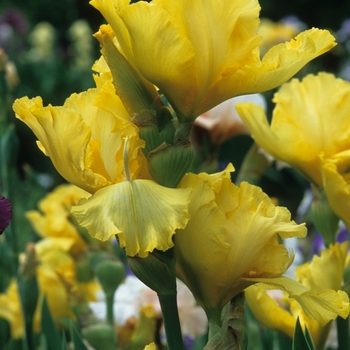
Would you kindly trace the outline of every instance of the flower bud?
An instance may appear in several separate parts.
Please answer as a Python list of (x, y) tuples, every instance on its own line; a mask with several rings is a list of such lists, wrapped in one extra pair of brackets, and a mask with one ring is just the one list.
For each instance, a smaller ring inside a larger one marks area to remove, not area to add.
[(116, 339), (115, 332), (113, 326), (106, 324), (102, 323), (100, 324), (96, 324), (92, 326), (86, 328), (82, 330), (83, 339), (84, 337), (92, 347), (97, 350), (114, 350), (117, 348), (116, 343)]
[(119, 260), (114, 260), (106, 259), (98, 263), (95, 269), (96, 276), (97, 276), (102, 287), (107, 297), (108, 296), (113, 296), (116, 290), (120, 284), (123, 280), (125, 275), (125, 269), (123, 264)]

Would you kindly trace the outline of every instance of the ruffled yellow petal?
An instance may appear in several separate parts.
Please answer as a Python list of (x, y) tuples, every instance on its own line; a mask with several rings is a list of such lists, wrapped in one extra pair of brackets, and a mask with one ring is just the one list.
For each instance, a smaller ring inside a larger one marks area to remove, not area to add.
[(32, 130), (40, 142), (39, 147), (45, 154), (50, 157), (55, 167), (62, 176), (68, 181), (88, 191), (94, 188), (105, 185), (107, 181), (104, 177), (93, 174), (93, 172), (85, 167), (88, 145), (91, 138), (91, 132), (87, 127), (81, 116), (74, 111), (61, 107), (43, 107), (42, 99), (39, 97), (29, 100), (26, 96), (14, 102), (13, 108), (16, 113), (16, 117), (28, 125)]
[(295, 299), (300, 305), (306, 315), (316, 320), (323, 326), (338, 316), (340, 316), (345, 319), (349, 315), (350, 309), (348, 295), (342, 291), (336, 291), (328, 289), (318, 290), (309, 289), (296, 281), (286, 277), (277, 277), (273, 278), (254, 278), (255, 283), (262, 283), (261, 287), (268, 289), (279, 289), (286, 292), (289, 296), (291, 298)]
[(156, 249), (165, 251), (173, 246), (172, 236), (177, 228), (184, 228), (189, 220), (188, 207), (190, 189), (172, 189), (161, 186), (150, 180), (136, 180), (134, 181), (127, 181), (101, 189), (88, 199), (77, 206), (72, 208), (72, 212), (82, 226), (87, 228), (90, 234), (94, 237), (101, 240), (107, 240), (115, 235), (118, 235), (120, 245), (125, 248), (128, 255), (133, 257), (137, 254), (141, 257), (145, 257), (150, 252)]
[[(304, 66), (313, 59), (317, 57), (335, 46), (334, 37), (327, 31), (313, 28), (300, 34), (291, 41), (286, 43), (277, 45), (268, 51), (261, 61), (258, 61), (254, 64), (243, 65), (238, 69), (232, 72), (228, 71), (207, 93), (208, 97), (213, 96), (219, 96), (225, 100), (231, 97), (246, 94), (261, 92), (273, 89), (286, 82), (292, 77)], [(206, 99), (198, 108), (204, 111), (208, 109)], [(211, 109), (215, 104), (210, 106)]]
[(291, 338), (293, 338), (295, 324), (296, 320), (288, 311), (278, 304), (278, 302), (268, 295), (265, 289), (258, 287), (258, 285), (254, 285), (245, 289), (245, 298), (251, 310), (258, 321), (262, 324), (270, 329), (278, 331), (283, 333)]
[(224, 227), (226, 220), (225, 216), (219, 209), (215, 202), (215, 195), (211, 188), (199, 177), (193, 174), (187, 174), (179, 186), (186, 188), (192, 188), (191, 200), (189, 207), (189, 211), (191, 218), (185, 229), (177, 230), (175, 238), (175, 251), (177, 275), (189, 288), (194, 295), (198, 303), (203, 307), (210, 308), (214, 308), (219, 301), (220, 297), (220, 290), (225, 286), (227, 278), (227, 274), (224, 266), (226, 266), (226, 256), (228, 255), (230, 247), (225, 241), (225, 234)]
[[(146, 2), (140, 2), (129, 6), (129, 1), (117, 0), (113, 2), (104, 0), (94, 0), (90, 3), (97, 8), (103, 15), (114, 31), (122, 52), (134, 68), (144, 77), (165, 92), (164, 87), (177, 93), (167, 95), (168, 99), (178, 108), (178, 104), (171, 100), (177, 95), (187, 99), (194, 99), (195, 89), (184, 88), (183, 83), (183, 77), (191, 78), (190, 80), (191, 87), (195, 85), (193, 69), (194, 66), (193, 61), (194, 51), (188, 39), (180, 34), (173, 20), (169, 15), (166, 10), (157, 4), (149, 4)], [(191, 95), (186, 98), (189, 93)]]
[(335, 213), (337, 215), (342, 219), (348, 228), (350, 228), (350, 175), (349, 171), (350, 167), (350, 151), (348, 150), (337, 154), (329, 158), (325, 158), (323, 154), (320, 157), (320, 166), (321, 170), (323, 187), (327, 197), (328, 202)]
[(345, 242), (341, 244), (337, 243), (321, 251), (321, 255), (317, 256), (315, 255), (310, 263), (306, 263), (297, 267), (295, 271), (296, 279), (305, 286), (311, 289), (332, 289), (337, 290), (341, 289), (344, 269), (346, 261), (349, 243)]
[(124, 179), (123, 168), (123, 159), (122, 155), (125, 136), (129, 137), (132, 148), (130, 155), (131, 160), (129, 165), (132, 176), (137, 176), (145, 160), (140, 148), (144, 147), (144, 142), (138, 138), (138, 129), (128, 120), (129, 116), (117, 97), (111, 98), (114, 89), (111, 83), (105, 83), (101, 89), (91, 89), (80, 94), (74, 94), (68, 98), (63, 107), (43, 107), (42, 100), (38, 97), (30, 100), (26, 97), (16, 100), (13, 107), (17, 117), (28, 125), (33, 131), (39, 140), (39, 148), (50, 157), (55, 167), (66, 180), (91, 193), (103, 187)]
[(321, 186), (322, 182), (319, 166), (319, 154), (323, 151), (325, 158), (350, 148), (350, 134), (347, 121), (350, 108), (350, 83), (336, 78), (332, 74), (320, 73), (316, 76), (308, 75), (301, 81), (294, 79), (289, 83), (283, 85), (279, 91), (274, 97), (276, 104), (273, 114), (271, 125), (268, 124), (267, 118), (261, 107), (250, 104), (237, 104), (236, 107), (241, 117), (250, 130), (256, 142), (272, 156), (289, 164), (298, 170), (305, 176), (316, 184)]
[[(290, 219), (290, 213), (284, 208), (276, 207), (268, 197), (260, 188), (244, 183), (239, 187), (235, 186), (227, 176), (228, 172), (224, 170), (221, 174), (221, 184), (218, 183), (218, 174), (211, 176), (204, 174), (195, 175), (191, 174), (186, 175), (179, 186), (192, 189), (191, 199), (189, 207), (191, 218), (185, 229), (179, 230), (175, 238), (175, 252), (177, 264), (177, 274), (189, 287), (199, 303), (206, 309), (216, 309), (221, 307), (242, 290), (254, 282), (255, 277), (279, 276), (285, 272), (293, 260), (293, 255), (282, 245), (278, 241), (278, 234), (283, 238), (296, 236), (303, 237), (306, 233), (305, 225), (298, 225)], [(251, 277), (253, 282), (247, 281)], [(209, 181), (212, 176), (214, 181)]]
[[(247, 278), (280, 276), (285, 272), (293, 261), (294, 257), (293, 252), (288, 251), (283, 245), (279, 243), (278, 236), (284, 239), (294, 237), (305, 237), (307, 231), (304, 224), (297, 225), (291, 218), (290, 212), (286, 208), (275, 206), (269, 197), (258, 187), (243, 182), (237, 190), (236, 197), (237, 205), (234, 210), (232, 217), (228, 220), (227, 227), (229, 233), (227, 239), (232, 248), (227, 260), (229, 271), (231, 286), (226, 292), (237, 292), (246, 287)], [(225, 298), (229, 301), (229, 293)]]
[(238, 95), (269, 90), (285, 82), (312, 59), (329, 50), (335, 45), (333, 37), (326, 31), (312, 29), (301, 34), (289, 43), (279, 45), (271, 50), (260, 60), (258, 47), (262, 40), (258, 32), (260, 7), (257, 1), (251, 0), (243, 2), (225, 0), (220, 2), (219, 7), (215, 0), (190, 2), (185, 0), (172, 1), (158, 0), (151, 3), (141, 2), (131, 5), (125, 0), (93, 0), (92, 4), (101, 12), (115, 32), (120, 50), (136, 70), (146, 79), (160, 88), (180, 117), (192, 119), (230, 98)]

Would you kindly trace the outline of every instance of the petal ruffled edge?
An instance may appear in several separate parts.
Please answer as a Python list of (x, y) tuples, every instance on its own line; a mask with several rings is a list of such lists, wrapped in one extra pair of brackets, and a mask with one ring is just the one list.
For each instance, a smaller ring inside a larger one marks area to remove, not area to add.
[(117, 234), (121, 247), (126, 249), (127, 255), (145, 257), (155, 249), (166, 251), (174, 245), (172, 238), (176, 230), (185, 227), (190, 217), (188, 213), (188, 206), (191, 189), (175, 189), (163, 187), (150, 180), (134, 180), (121, 183), (103, 188), (88, 199), (80, 202), (78, 206), (72, 207), (72, 212), (79, 224), (88, 229), (91, 236), (100, 240), (107, 240)]
[(350, 313), (349, 297), (345, 292), (328, 289), (320, 290), (315, 290), (309, 289), (296, 281), (283, 276), (282, 277), (249, 279), (251, 281), (253, 280), (263, 288), (268, 289), (278, 289), (286, 292), (290, 297), (298, 302), (307, 316), (318, 321), (323, 326), (338, 316), (340, 316), (345, 319)]

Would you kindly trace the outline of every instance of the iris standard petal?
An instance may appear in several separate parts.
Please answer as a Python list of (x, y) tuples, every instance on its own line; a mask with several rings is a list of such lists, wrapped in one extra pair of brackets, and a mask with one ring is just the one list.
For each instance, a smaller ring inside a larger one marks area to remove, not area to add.
[[(235, 186), (226, 175), (226, 171), (210, 176), (206, 174), (195, 175), (191, 174), (186, 175), (182, 181), (180, 187), (191, 187), (192, 191), (189, 211), (191, 218), (185, 229), (178, 230), (175, 240), (175, 253), (177, 264), (177, 274), (189, 287), (199, 303), (208, 313), (223, 306), (234, 296), (254, 282), (255, 277), (279, 276), (284, 273), (293, 260), (293, 255), (282, 245), (278, 241), (278, 234), (283, 238), (295, 236), (303, 237), (306, 233), (305, 225), (298, 225), (290, 219), (290, 213), (284, 208), (276, 207), (268, 197), (260, 188), (244, 183), (239, 187)], [(219, 174), (222, 178), (219, 185)], [(247, 280), (251, 277), (252, 281)]]
[(131, 4), (125, 0), (93, 0), (92, 4), (100, 11), (114, 30), (119, 44), (119, 48), (134, 68), (146, 79), (160, 88), (181, 119), (193, 119), (229, 98), (240, 95), (268, 90), (278, 86), (286, 81), (312, 59), (331, 49), (335, 45), (333, 36), (327, 31), (322, 31), (314, 28), (300, 34), (289, 43), (278, 45), (272, 49), (260, 60), (258, 47), (262, 40), (258, 33), (260, 5), (257, 0), (241, 1), (222, 1), (218, 4), (215, 0), (203, 1), (194, 1), (182, 0), (172, 1), (158, 0), (151, 3), (141, 2)]
[(194, 51), (188, 39), (179, 33), (176, 24), (166, 10), (157, 4), (149, 4), (145, 1), (130, 5), (128, 1), (115, 0), (114, 2), (103, 0), (93, 0), (91, 3), (101, 12), (113, 29), (114, 31), (122, 52), (134, 68), (145, 78), (163, 90), (165, 88), (176, 92), (176, 94), (167, 94), (168, 99), (176, 108), (178, 106), (173, 99), (176, 95), (192, 100), (194, 99), (195, 89), (183, 89), (183, 77), (186, 76), (191, 86), (195, 84), (194, 74), (193, 70), (194, 64), (193, 59)]
[(165, 251), (173, 246), (172, 237), (177, 229), (185, 227), (189, 219), (188, 208), (190, 189), (174, 189), (163, 187), (150, 180), (136, 180), (132, 181), (125, 181), (118, 184), (106, 187), (98, 191), (87, 200), (72, 208), (72, 212), (82, 226), (87, 228), (91, 236), (101, 240), (107, 240), (115, 235), (118, 235), (120, 245), (126, 249), (127, 255), (145, 257), (150, 252), (156, 249)]
[(218, 104), (214, 99), (220, 97), (222, 101), (235, 96), (266, 91), (279, 86), (295, 75), (300, 69), (313, 59), (317, 57), (335, 46), (334, 37), (327, 31), (314, 28), (313, 29), (303, 32), (291, 41), (286, 43), (277, 45), (268, 51), (261, 61), (258, 61), (254, 64), (242, 65), (239, 69), (235, 69), (231, 72), (228, 70), (226, 74), (207, 92), (208, 100), (204, 99), (202, 104), (198, 108), (202, 113), (207, 110)]

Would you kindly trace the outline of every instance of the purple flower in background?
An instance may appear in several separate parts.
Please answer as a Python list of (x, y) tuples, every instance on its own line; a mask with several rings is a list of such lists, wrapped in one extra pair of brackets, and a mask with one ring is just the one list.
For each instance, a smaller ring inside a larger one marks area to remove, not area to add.
[(27, 33), (29, 29), (29, 26), (24, 14), (16, 9), (12, 8), (8, 8), (4, 11), (3, 11), (0, 17), (0, 24), (5, 24), (5, 23), (9, 25), (13, 28), (16, 33), (23, 35)]
[(0, 196), (0, 234), (4, 233), (3, 232), (7, 227), (12, 219), (12, 206), (10, 201), (6, 198), (2, 196)]

